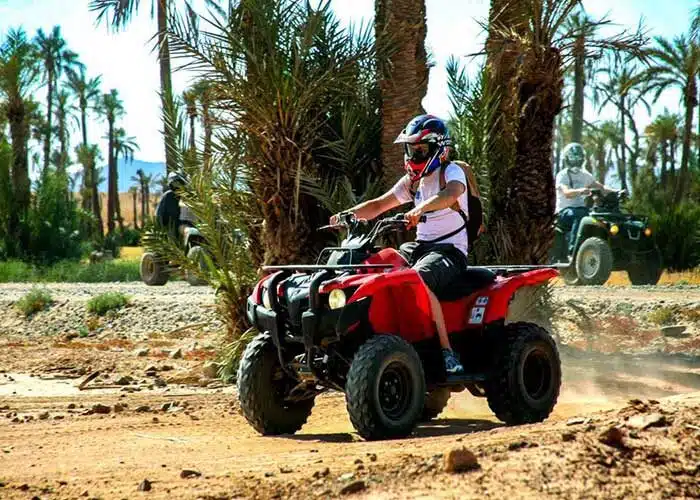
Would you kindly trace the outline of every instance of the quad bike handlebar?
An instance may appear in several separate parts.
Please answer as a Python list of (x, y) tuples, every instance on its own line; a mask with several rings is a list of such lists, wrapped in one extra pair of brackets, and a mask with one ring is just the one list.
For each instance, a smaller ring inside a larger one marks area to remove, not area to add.
[[(325, 225), (318, 228), (318, 230), (339, 229), (345, 229), (352, 230), (358, 227), (368, 225), (369, 221), (366, 219), (360, 219), (356, 218), (355, 214), (351, 212), (343, 212), (339, 214), (340, 221), (336, 224)], [(379, 219), (375, 225), (375, 229), (380, 226), (397, 225), (404, 225), (408, 222), (405, 217), (405, 214), (399, 213), (392, 217), (381, 219)], [(428, 217), (422, 216), (418, 222), (426, 222)]]

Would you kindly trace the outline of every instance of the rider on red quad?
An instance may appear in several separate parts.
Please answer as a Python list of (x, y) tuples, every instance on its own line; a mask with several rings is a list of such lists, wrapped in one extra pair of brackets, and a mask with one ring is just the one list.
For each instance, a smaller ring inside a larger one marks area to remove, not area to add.
[[(463, 169), (448, 160), (449, 136), (446, 124), (440, 119), (431, 115), (420, 115), (411, 120), (394, 142), (398, 144), (404, 144), (406, 174), (384, 195), (356, 206), (349, 210), (359, 219), (372, 219), (400, 205), (413, 201), (416, 206), (405, 215), (410, 227), (417, 226), (417, 241), (402, 246), (401, 250), (426, 285), (431, 307), (432, 316), (437, 328), (447, 373), (451, 375), (462, 374), (464, 370), (456, 354), (451, 348), (441, 307), (437, 295), (448, 287), (466, 269), (468, 244), (467, 227), (468, 202), (467, 189), (467, 180)], [(334, 215), (331, 219), (331, 224), (337, 224), (340, 215)], [(444, 175), (444, 189), (441, 189), (441, 175)], [(428, 218), (425, 222), (419, 222), (424, 215)], [(459, 209), (451, 209), (457, 201)]]

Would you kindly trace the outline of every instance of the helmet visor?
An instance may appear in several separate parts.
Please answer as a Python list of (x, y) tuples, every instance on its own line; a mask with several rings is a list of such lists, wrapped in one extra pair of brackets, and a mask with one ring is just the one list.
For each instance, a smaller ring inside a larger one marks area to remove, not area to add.
[(413, 144), (406, 144), (406, 154), (412, 161), (417, 162), (421, 162), (427, 160), (430, 152), (429, 144), (425, 143), (417, 143)]

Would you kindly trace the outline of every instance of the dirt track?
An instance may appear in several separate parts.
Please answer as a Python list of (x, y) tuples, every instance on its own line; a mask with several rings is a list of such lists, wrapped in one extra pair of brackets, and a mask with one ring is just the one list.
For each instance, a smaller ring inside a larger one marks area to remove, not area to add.
[[(0, 336), (0, 377), (0, 498), (242, 498), (321, 498), (339, 496), (344, 488), (357, 488), (356, 498), (516, 498), (549, 496), (564, 498), (651, 498), (700, 496), (700, 372), (700, 359), (672, 354), (636, 356), (625, 353), (604, 354), (563, 346), (564, 384), (554, 415), (543, 424), (505, 429), (494, 419), (484, 401), (463, 393), (454, 395), (440, 419), (420, 427), (411, 439), (386, 442), (362, 442), (353, 431), (345, 412), (343, 396), (335, 394), (320, 397), (308, 423), (297, 436), (270, 438), (259, 437), (237, 412), (234, 391), (201, 376), (202, 363), (213, 354), (205, 349), (183, 347), (183, 358), (168, 359), (166, 352), (195, 343), (214, 342), (210, 334), (192, 330), (129, 341), (123, 333), (106, 330), (95, 337), (71, 340), (27, 334)], [(653, 294), (634, 289), (561, 289), (557, 294), (583, 300), (654, 301), (668, 303), (700, 302), (700, 290), (659, 289)], [(461, 474), (443, 473), (443, 455), (462, 445), (476, 453), (479, 469)], [(103, 374), (88, 385), (111, 385), (126, 373), (134, 379), (124, 387), (80, 390), (75, 386), (96, 368)], [(601, 443), (600, 435), (615, 424), (622, 430), (622, 442)], [(200, 477), (180, 478), (184, 468), (202, 472)], [(153, 482), (151, 492), (136, 491), (143, 479)], [(108, 413), (84, 414), (99, 402)], [(151, 350), (145, 357), (135, 353), (146, 346)], [(628, 405), (633, 397), (646, 400)]]

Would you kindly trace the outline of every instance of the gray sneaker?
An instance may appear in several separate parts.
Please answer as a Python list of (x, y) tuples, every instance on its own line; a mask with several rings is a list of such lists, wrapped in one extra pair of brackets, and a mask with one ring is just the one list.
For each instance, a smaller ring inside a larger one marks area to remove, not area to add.
[(446, 373), (449, 375), (459, 375), (464, 373), (464, 369), (458, 358), (457, 354), (453, 351), (448, 349), (442, 349)]

